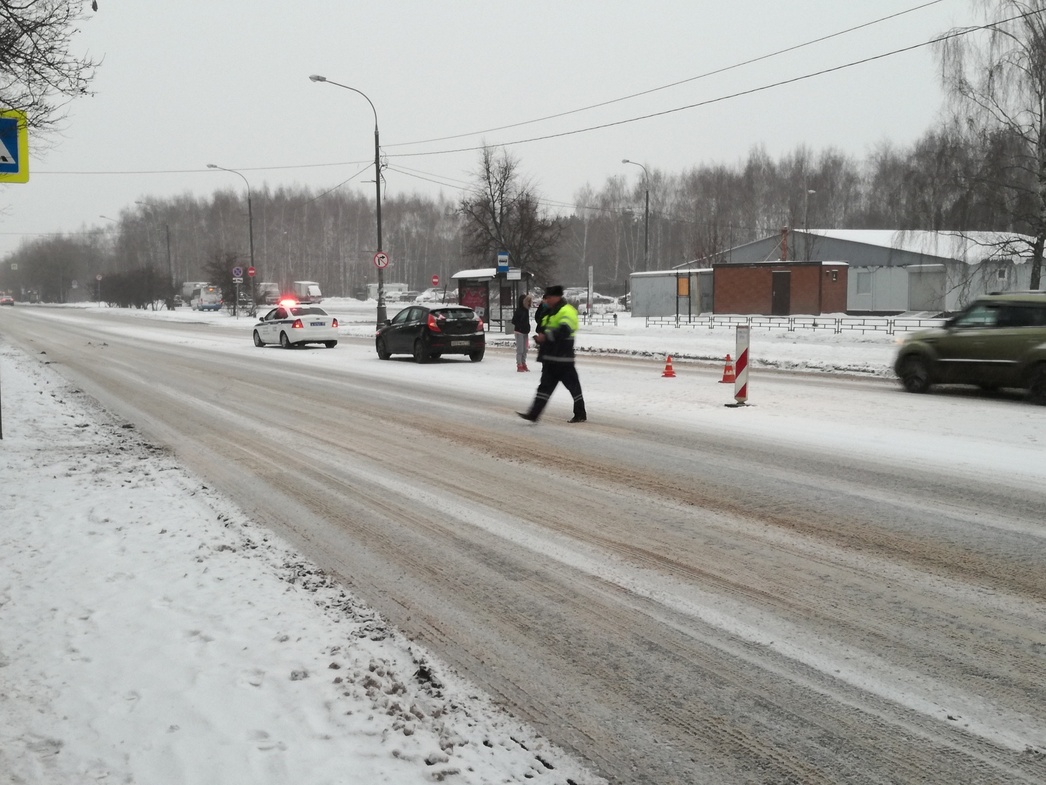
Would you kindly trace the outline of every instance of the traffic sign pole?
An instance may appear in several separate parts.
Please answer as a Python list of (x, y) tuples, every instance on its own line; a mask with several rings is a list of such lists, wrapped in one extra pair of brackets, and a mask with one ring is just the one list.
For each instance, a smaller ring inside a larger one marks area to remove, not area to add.
[(242, 277), (244, 272), (242, 267), (238, 266), (234, 266), (231, 270), (235, 287), (233, 310), (234, 317), (238, 316), (238, 305), (240, 290), (240, 285), (243, 279)]

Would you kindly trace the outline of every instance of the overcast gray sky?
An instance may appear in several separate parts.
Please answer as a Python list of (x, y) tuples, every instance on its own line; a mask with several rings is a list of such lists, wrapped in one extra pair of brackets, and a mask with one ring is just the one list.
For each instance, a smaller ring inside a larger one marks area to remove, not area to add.
[[(708, 162), (735, 163), (760, 144), (775, 158), (805, 143), (815, 151), (831, 146), (860, 157), (884, 140), (907, 145), (938, 121), (942, 100), (932, 49), (927, 47), (847, 68), (839, 67), (926, 41), (954, 27), (978, 21), (968, 0), (701, 0), (547, 0), (424, 2), (420, 0), (181, 0), (163, 3), (99, 0), (100, 10), (89, 14), (77, 43), (102, 62), (93, 86), (96, 95), (71, 102), (63, 132), (45, 140), (30, 139), (30, 182), (0, 186), (0, 257), (16, 248), (22, 239), (103, 225), (140, 199), (244, 188), (240, 177), (206, 168), (208, 162), (241, 171), (255, 190), (296, 184), (328, 189), (356, 176), (346, 187), (372, 192), (374, 114), (364, 99), (353, 92), (308, 80), (314, 72), (363, 91), (376, 107), (383, 151), (388, 157), (387, 194), (439, 192), (455, 200), (477, 166), (480, 146), (506, 144), (547, 201), (569, 203), (586, 182), (597, 188), (611, 175), (640, 179), (643, 170), (620, 163), (624, 157), (672, 174)], [(911, 9), (911, 13), (705, 78), (693, 78)], [(736, 97), (730, 96), (828, 69), (831, 73)]]

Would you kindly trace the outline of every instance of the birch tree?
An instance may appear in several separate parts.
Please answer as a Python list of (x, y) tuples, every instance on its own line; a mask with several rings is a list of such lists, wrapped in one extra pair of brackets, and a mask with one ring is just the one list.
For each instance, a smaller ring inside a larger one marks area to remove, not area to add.
[(491, 148), (484, 148), (474, 188), (460, 203), (459, 211), (463, 218), (463, 246), (465, 253), (480, 263), (493, 264), (499, 251), (509, 252), (510, 264), (534, 275), (536, 281), (545, 283), (551, 280), (556, 264), (555, 253), (562, 230), (562, 223), (542, 209), (534, 189), (522, 178), (517, 160), (504, 151), (499, 154)]
[[(1020, 216), (1031, 236), (1031, 288), (1039, 289), (1046, 232), (1046, 0), (975, 0), (987, 19), (985, 26), (974, 30), (960, 30), (942, 38), (937, 49), (943, 84), (958, 111), (958, 127), (972, 142), (987, 146), (994, 135), (1001, 131), (1020, 139), (1020, 154), (1016, 164), (1024, 177), (1008, 178), (1006, 187), (1023, 191), (1026, 198), (1013, 199), (1013, 204), (1031, 204), (1030, 214)], [(985, 173), (985, 177), (1001, 179), (1001, 173)], [(1013, 248), (1005, 250), (1027, 253), (1029, 249)]]

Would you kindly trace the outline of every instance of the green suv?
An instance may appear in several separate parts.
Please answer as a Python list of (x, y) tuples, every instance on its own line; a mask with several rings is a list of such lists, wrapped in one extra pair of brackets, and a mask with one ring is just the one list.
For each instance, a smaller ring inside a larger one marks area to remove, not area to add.
[(1029, 401), (1046, 406), (1046, 292), (986, 294), (978, 298), (963, 311), (947, 320), (942, 327), (913, 334), (905, 339), (896, 357), (894, 369), (907, 391), (919, 393), (925, 392), (934, 384), (972, 384), (988, 390), (1000, 388), (1025, 388)]

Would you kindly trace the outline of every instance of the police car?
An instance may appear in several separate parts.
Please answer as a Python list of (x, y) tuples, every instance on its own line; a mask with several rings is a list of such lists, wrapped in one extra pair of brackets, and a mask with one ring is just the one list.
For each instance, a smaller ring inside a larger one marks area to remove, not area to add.
[(253, 339), (255, 346), (260, 347), (271, 344), (278, 344), (285, 349), (310, 343), (321, 343), (328, 348), (334, 348), (338, 342), (338, 320), (318, 306), (301, 304), (293, 301), (284, 301), (265, 314), (255, 326), (253, 330)]

